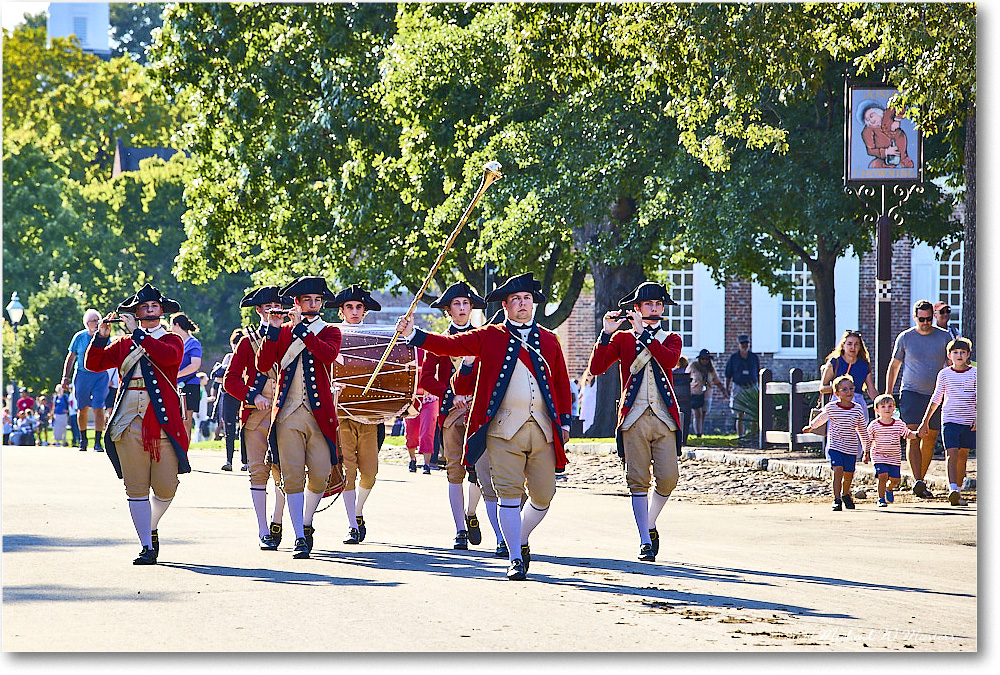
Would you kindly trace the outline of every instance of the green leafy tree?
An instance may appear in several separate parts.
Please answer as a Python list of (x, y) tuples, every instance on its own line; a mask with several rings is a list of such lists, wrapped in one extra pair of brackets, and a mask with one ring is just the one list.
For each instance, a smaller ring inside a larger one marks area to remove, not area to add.
[[(82, 288), (71, 281), (66, 273), (57, 278), (53, 275), (48, 278), (43, 289), (33, 293), (24, 304), (27, 308), (23, 325), (18, 329), (15, 346), (12, 341), (9, 353), (6, 338), (4, 342), (5, 351), (3, 382), (17, 380), (37, 394), (47, 393), (51, 394), (62, 375), (62, 367), (71, 338), (75, 333), (83, 328), (82, 315), (85, 309)], [(9, 331), (5, 325), (5, 334)]]
[(165, 3), (110, 3), (109, 8), (109, 17), (111, 26), (112, 48), (112, 57), (126, 56), (142, 65), (147, 65), (147, 52), (153, 41), (153, 31), (162, 26), (162, 14)]

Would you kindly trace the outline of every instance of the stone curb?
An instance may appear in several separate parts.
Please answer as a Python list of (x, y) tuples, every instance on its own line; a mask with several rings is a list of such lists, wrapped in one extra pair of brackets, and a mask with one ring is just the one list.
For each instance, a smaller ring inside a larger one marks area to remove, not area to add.
[[(773, 471), (792, 476), (828, 480), (832, 480), (832, 469), (824, 459), (808, 460), (783, 460), (755, 454), (699, 448), (689, 448), (682, 451), (687, 459), (749, 467), (765, 471)], [(618, 452), (614, 443), (575, 443), (568, 446), (568, 451), (589, 454), (610, 454)], [(854, 484), (859, 485), (875, 484), (874, 466), (859, 463), (856, 469)], [(929, 488), (946, 491), (948, 487), (947, 478), (928, 476), (925, 480)], [(904, 466), (901, 472), (901, 488), (910, 489), (913, 484), (912, 472)], [(973, 483), (970, 489), (976, 489)]]

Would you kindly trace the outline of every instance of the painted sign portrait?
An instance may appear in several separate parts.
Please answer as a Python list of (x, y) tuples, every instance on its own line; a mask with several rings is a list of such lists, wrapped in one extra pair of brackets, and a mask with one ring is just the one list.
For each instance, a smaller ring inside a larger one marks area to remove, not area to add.
[(886, 182), (918, 182), (922, 180), (922, 143), (919, 133), (911, 121), (905, 118), (902, 112), (889, 105), (889, 101), (898, 94), (898, 90), (886, 87), (851, 84), (847, 89), (846, 151), (845, 156), (846, 181), (871, 183)]

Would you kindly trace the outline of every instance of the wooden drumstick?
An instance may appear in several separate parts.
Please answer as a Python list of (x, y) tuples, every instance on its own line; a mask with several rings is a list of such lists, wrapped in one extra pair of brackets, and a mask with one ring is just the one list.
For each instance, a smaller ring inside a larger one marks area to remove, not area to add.
[[(458, 223), (446, 241), (444, 246), (428, 273), (405, 315), (407, 319), (411, 318), (422, 296), (467, 219), (488, 187), (503, 176), (500, 172), (501, 166), (496, 160), (485, 163), (482, 181), (474, 197)], [(393, 336), (363, 391), (362, 395), (367, 394), (380, 370), (386, 361), (390, 352), (400, 336), (400, 332), (396, 331)]]

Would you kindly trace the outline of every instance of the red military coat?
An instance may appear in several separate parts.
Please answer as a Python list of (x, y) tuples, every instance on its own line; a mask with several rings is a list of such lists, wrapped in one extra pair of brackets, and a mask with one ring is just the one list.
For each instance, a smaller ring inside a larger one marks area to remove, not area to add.
[(567, 462), (561, 435), (561, 426), (571, 424), (571, 397), (568, 373), (560, 344), (554, 332), (536, 326), (529, 336), (529, 341), (541, 354), (545, 363), (541, 363), (534, 353), (525, 349), (505, 325), (489, 325), (470, 331), (449, 336), (429, 334), (417, 328), (409, 343), (431, 353), (446, 356), (477, 356), (478, 364), (473, 402), (468, 417), (464, 462), (468, 466), (473, 466), (485, 449), (486, 434), (490, 423), (497, 412), (513, 373), (515, 359), (521, 359), (535, 375), (552, 420), (556, 468), (563, 469)]
[[(456, 393), (452, 388), (452, 378), (455, 373), (455, 369), (450, 357), (431, 353), (422, 349), (418, 351), (424, 356), (419, 379), (418, 386), (425, 391), (437, 397), (440, 403), (437, 425), (441, 427), (452, 410), (453, 400)], [(448, 335), (453, 335), (471, 330), (471, 327), (464, 330), (449, 327)], [(461, 395), (471, 395), (471, 391)]]
[[(672, 388), (672, 371), (679, 359), (682, 348), (682, 339), (675, 333), (670, 333), (662, 343), (653, 337), (652, 331), (644, 331), (639, 342), (631, 330), (618, 331), (610, 338), (603, 332), (593, 350), (589, 364), (589, 370), (594, 375), (604, 374), (617, 360), (619, 365), (622, 388), (622, 394), (619, 410), (618, 427), (623, 423), (634, 400), (637, 390), (632, 381), (630, 369), (638, 353), (637, 346), (641, 340), (642, 348), (650, 351), (653, 360), (658, 364), (664, 380), (657, 380), (657, 388), (668, 405), (668, 409), (679, 429), (681, 425), (677, 404), (672, 395), (666, 395)], [(665, 387), (667, 379), (670, 384), (670, 390)]]
[[(159, 457), (160, 430), (165, 432), (178, 458), (178, 474), (192, 471), (187, 456), (190, 441), (181, 409), (176, 381), (184, 349), (183, 340), (177, 335), (169, 332), (157, 339), (148, 335), (141, 329), (137, 329), (130, 335), (117, 338), (109, 344), (109, 339), (95, 333), (85, 355), (85, 366), (88, 370), (99, 371), (120, 367), (131, 352), (140, 344), (149, 358), (142, 358), (126, 373), (121, 376), (121, 382), (109, 420), (114, 420), (129, 381), (137, 370), (142, 375), (150, 400), (142, 421), (142, 433), (143, 447), (155, 458)], [(123, 476), (115, 444), (106, 430), (104, 446), (119, 478)]]
[[(240, 426), (245, 425), (250, 415), (253, 411), (253, 401), (257, 395), (261, 394), (268, 379), (268, 375), (257, 370), (256, 361), (256, 356), (250, 337), (244, 336), (238, 344), (224, 376), (223, 387), (224, 391), (241, 402)], [(258, 329), (250, 328), (256, 338)]]
[[(269, 445), (272, 463), (280, 464), (274, 421), (287, 395), (291, 380), (297, 368), (304, 368), (304, 381), (307, 399), (313, 415), (330, 448), (332, 464), (339, 464), (339, 455), (336, 449), (338, 421), (332, 393), (330, 369), (340, 350), (342, 335), (337, 326), (325, 325), (317, 335), (309, 331), (305, 323), (300, 323), (294, 329), (288, 324), (280, 328), (270, 327), (257, 355), (256, 366), (257, 371), (266, 373), (277, 363), (279, 367), (278, 392), (272, 410), (272, 421)], [(294, 340), (303, 340), (305, 348), (285, 369), (280, 369), (280, 362)]]

